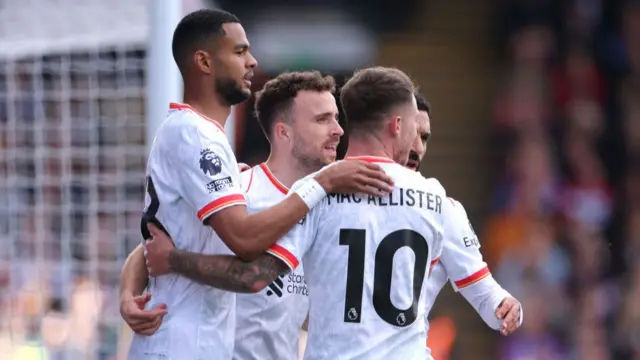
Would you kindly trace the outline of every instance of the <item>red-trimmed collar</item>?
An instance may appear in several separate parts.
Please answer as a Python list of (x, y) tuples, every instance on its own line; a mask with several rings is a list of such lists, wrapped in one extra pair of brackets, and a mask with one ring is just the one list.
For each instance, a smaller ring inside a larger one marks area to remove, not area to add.
[(273, 185), (277, 189), (284, 194), (287, 195), (289, 191), (288, 187), (284, 186), (275, 176), (271, 171), (265, 162), (264, 162), (259, 165), (259, 166)]
[(372, 156), (354, 156), (352, 157), (345, 157), (344, 160), (358, 160), (373, 163), (396, 163), (391, 159), (386, 157)]
[(191, 111), (208, 121), (212, 122), (215, 125), (224, 133), (225, 131), (223, 126), (217, 121), (208, 117), (205, 115), (199, 112), (191, 106), (187, 104), (175, 103), (171, 102), (169, 107), (170, 109), (179, 110), (186, 110)]

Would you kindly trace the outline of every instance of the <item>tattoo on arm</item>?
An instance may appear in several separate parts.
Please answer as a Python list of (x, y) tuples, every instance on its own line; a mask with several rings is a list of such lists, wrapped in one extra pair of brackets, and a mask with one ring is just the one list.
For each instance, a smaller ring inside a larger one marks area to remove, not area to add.
[(241, 293), (252, 293), (259, 292), (274, 280), (278, 276), (289, 271), (288, 267), (280, 260), (273, 256), (266, 253), (262, 254), (259, 258), (251, 262), (245, 262), (235, 256), (225, 255), (205, 255), (177, 250), (173, 249), (169, 257), (170, 270), (200, 283), (221, 289)]

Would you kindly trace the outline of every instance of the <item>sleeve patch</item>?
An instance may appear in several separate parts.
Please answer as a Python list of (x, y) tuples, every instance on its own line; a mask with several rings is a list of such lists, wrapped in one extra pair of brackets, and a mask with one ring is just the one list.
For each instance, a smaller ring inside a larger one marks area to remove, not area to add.
[(233, 183), (232, 178), (230, 176), (214, 180), (210, 182), (206, 185), (208, 193), (211, 194), (211, 193), (220, 191), (227, 188), (233, 187)]
[(214, 176), (218, 174), (222, 171), (222, 162), (219, 156), (212, 151), (208, 148), (201, 150), (200, 155), (199, 164), (200, 168), (206, 176), (208, 173), (210, 176)]

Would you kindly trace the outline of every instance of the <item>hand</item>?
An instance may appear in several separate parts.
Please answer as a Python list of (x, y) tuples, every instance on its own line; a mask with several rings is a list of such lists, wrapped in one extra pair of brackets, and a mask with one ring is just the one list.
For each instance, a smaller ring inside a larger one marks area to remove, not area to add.
[(170, 237), (159, 228), (152, 223), (148, 223), (147, 227), (152, 236), (151, 239), (147, 239), (145, 242), (145, 254), (146, 264), (148, 271), (151, 276), (158, 276), (170, 273), (169, 260), (169, 255), (175, 247)]
[(502, 321), (502, 325), (500, 331), (501, 335), (507, 336), (513, 333), (520, 327), (520, 323), (521, 305), (515, 298), (511, 297), (506, 297), (497, 308), (495, 313), (497, 318)]
[(247, 165), (249, 164), (242, 163), (238, 163), (239, 171), (241, 173), (243, 172), (251, 169), (251, 166)]
[(362, 193), (375, 196), (379, 196), (393, 191), (393, 181), (384, 171), (379, 165), (358, 160), (347, 160), (328, 166), (315, 175), (315, 179), (324, 189), (328, 193)]
[(163, 318), (167, 313), (167, 304), (157, 304), (152, 310), (143, 310), (151, 298), (151, 293), (147, 293), (139, 296), (127, 296), (120, 300), (120, 313), (125, 322), (127, 323), (134, 332), (143, 335), (151, 335), (159, 328), (162, 323)]

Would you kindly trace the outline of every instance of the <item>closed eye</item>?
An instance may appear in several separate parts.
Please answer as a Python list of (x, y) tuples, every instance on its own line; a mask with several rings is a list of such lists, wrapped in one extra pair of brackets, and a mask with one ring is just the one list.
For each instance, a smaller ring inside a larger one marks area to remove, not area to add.
[(249, 45), (247, 44), (240, 44), (235, 46), (235, 50), (234, 48), (236, 54), (241, 55), (245, 54), (249, 49)]

